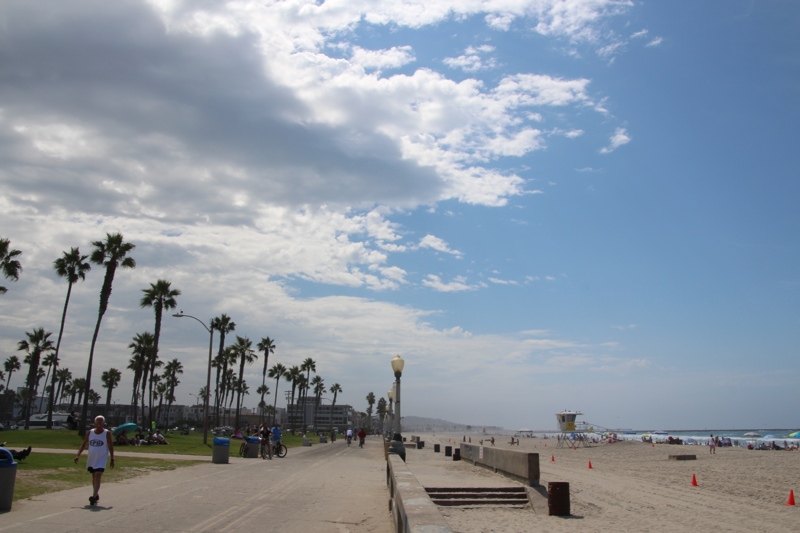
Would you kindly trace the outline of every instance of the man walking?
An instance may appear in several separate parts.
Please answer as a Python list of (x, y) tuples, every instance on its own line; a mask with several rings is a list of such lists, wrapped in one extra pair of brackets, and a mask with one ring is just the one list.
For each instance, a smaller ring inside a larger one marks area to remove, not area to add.
[(101, 483), (101, 478), (106, 466), (107, 461), (110, 454), (111, 464), (111, 468), (115, 468), (114, 459), (113, 440), (109, 431), (104, 427), (105, 421), (104, 416), (97, 416), (94, 421), (95, 426), (92, 430), (88, 432), (74, 459), (75, 464), (77, 464), (80, 456), (84, 449), (88, 449), (87, 456), (87, 469), (92, 475), (93, 491), (93, 495), (89, 497), (90, 505), (95, 505), (99, 500), (99, 491)]

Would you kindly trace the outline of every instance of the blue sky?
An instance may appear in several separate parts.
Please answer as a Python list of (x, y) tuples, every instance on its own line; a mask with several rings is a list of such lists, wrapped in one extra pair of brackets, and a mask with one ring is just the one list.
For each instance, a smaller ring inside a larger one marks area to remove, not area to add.
[[(795, 427), (798, 331), (800, 154), (796, 148), (800, 113), (800, 5), (783, 1), (680, 2), (573, 0), (334, 2), (64, 2), (45, 11), (18, 0), (0, 5), (0, 234), (22, 251), (23, 275), (0, 299), (0, 360), (14, 353), (26, 330), (41, 326), (57, 332), (65, 288), (49, 267), (62, 251), (119, 231), (135, 245), (136, 270), (119, 273), (101, 334), (94, 380), (108, 367), (125, 368), (132, 335), (152, 328), (151, 312), (137, 308), (141, 289), (162, 277), (181, 290), (180, 309), (205, 320), (227, 312), (242, 336), (276, 339), (274, 361), (290, 366), (312, 356), (326, 384), (341, 383), (340, 401), (365, 409), (368, 391), (383, 397), (391, 385), (390, 359), (398, 352), (405, 357), (403, 413), (513, 428), (553, 428), (555, 411), (578, 408), (595, 425), (646, 429)], [(189, 403), (204, 379), (204, 334), (198, 324), (169, 318), (163, 325), (161, 357), (185, 364), (177, 399)], [(102, 275), (96, 271), (73, 291), (62, 362), (78, 376), (85, 368)], [(260, 362), (245, 371), (248, 384), (260, 384)], [(131, 383), (124, 379), (115, 397), (128, 398)]]

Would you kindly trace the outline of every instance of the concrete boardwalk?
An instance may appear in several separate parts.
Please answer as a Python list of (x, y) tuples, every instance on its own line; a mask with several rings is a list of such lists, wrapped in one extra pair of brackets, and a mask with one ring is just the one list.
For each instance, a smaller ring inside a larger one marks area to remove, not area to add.
[[(290, 449), (286, 457), (272, 460), (231, 458), (229, 464), (205, 464), (150, 474), (121, 482), (104, 484), (100, 490), (101, 500), (94, 508), (88, 505), (92, 480), (87, 472), (85, 487), (47, 494), (28, 500), (15, 501), (10, 512), (0, 514), (0, 531), (44, 531), (52, 533), (104, 530), (111, 532), (214, 532), (245, 531), (389, 533), (393, 531), (392, 518), (388, 508), (388, 492), (382, 442), (379, 437), (371, 437), (363, 450), (342, 440), (330, 443)], [(124, 467), (124, 453), (120, 449), (117, 467)]]

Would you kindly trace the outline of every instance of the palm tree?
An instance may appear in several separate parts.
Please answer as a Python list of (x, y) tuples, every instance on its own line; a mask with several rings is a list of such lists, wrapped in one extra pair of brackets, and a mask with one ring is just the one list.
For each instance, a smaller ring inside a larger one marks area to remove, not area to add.
[(21, 363), (17, 355), (11, 355), (5, 360), (4, 365), (4, 369), (7, 374), (6, 383), (6, 389), (8, 389), (11, 377), (14, 372), (21, 369)]
[(29, 371), (26, 384), (28, 393), (28, 397), (24, 407), (24, 411), (25, 429), (29, 429), (29, 420), (32, 404), (35, 400), (35, 390), (39, 380), (39, 366), (41, 354), (54, 350), (53, 342), (49, 339), (52, 333), (44, 331), (44, 328), (38, 328), (26, 333), (27, 338), (18, 342), (18, 351), (24, 351), (28, 354), (29, 362)]
[[(285, 372), (285, 380), (291, 383), (291, 398), (290, 405), (293, 405), (295, 402), (295, 394), (302, 372), (299, 366), (294, 365)], [(294, 423), (296, 416), (295, 417), (291, 417), (292, 429), (294, 429)], [(289, 406), (287, 406), (287, 417), (289, 414)]]
[[(137, 413), (139, 398), (139, 389), (148, 356), (152, 351), (153, 339), (153, 335), (147, 331), (143, 333), (136, 334), (128, 347), (132, 350), (132, 356), (129, 361), (127, 369), (134, 371), (131, 402), (133, 409), (133, 421), (138, 422)], [(142, 410), (142, 422), (144, 425), (144, 415)]]
[[(268, 361), (270, 353), (274, 353), (275, 348), (274, 341), (269, 337), (264, 337), (257, 345), (258, 352), (264, 352), (264, 362), (262, 374), (262, 386), (257, 389), (257, 392), (267, 385), (265, 384), (268, 370)], [(264, 402), (264, 394), (261, 392), (261, 400), (260, 404)], [(263, 421), (263, 413), (262, 415), (262, 423)]]
[[(21, 255), (21, 251), (14, 249), (10, 249), (10, 239), (0, 238), (0, 268), (5, 278), (10, 279), (13, 281), (18, 281), (22, 268), (20, 261), (16, 258)], [(3, 286), (0, 286), (0, 294), (3, 294), (7, 292), (7, 288)]]
[(269, 377), (276, 380), (276, 384), (274, 400), (273, 411), (272, 425), (273, 427), (275, 422), (274, 413), (276, 412), (276, 408), (278, 396), (278, 392), (280, 380), (283, 377), (287, 377), (287, 370), (285, 366), (280, 363), (276, 363), (269, 371)]
[(374, 393), (370, 391), (366, 397), (368, 404), (367, 415), (367, 419), (371, 427), (373, 407), (376, 401)]
[[(329, 392), (333, 393), (333, 395), (332, 406), (336, 404), (337, 397), (338, 393), (343, 392), (343, 391), (340, 384), (336, 383), (335, 383), (329, 388)], [(332, 410), (333, 412), (333, 407)]]
[(305, 391), (303, 404), (303, 425), (302, 427), (304, 433), (306, 429), (306, 416), (305, 418), (309, 386), (310, 386), (310, 372), (312, 371), (316, 372), (316, 365), (315, 361), (311, 358), (306, 358), (303, 362), (300, 367), (301, 371), (306, 371), (307, 373), (305, 384)]
[(385, 398), (381, 397), (377, 403), (377, 413), (379, 416), (379, 428), (381, 428), (381, 432), (384, 426), (386, 415), (388, 410), (387, 408), (388, 404)]
[(166, 364), (164, 368), (164, 375), (167, 388), (168, 414), (170, 413), (172, 404), (175, 400), (174, 392), (176, 387), (180, 384), (180, 380), (178, 379), (178, 375), (183, 373), (183, 367), (181, 362), (176, 358)]
[[(55, 381), (56, 383), (55, 371), (58, 362), (57, 355), (55, 350), (42, 358), (41, 365), (48, 368), (45, 379), (45, 392), (49, 391), (48, 405), (47, 410), (49, 423), (48, 429), (52, 428), (52, 411), (54, 403), (54, 397), (53, 392), (55, 389)], [(48, 386), (47, 384), (50, 379), (51, 370), (52, 372), (52, 383)], [(56, 351), (58, 346), (56, 344)]]
[[(245, 364), (252, 364), (257, 358), (257, 354), (252, 348), (252, 341), (246, 337), (241, 337), (237, 335), (236, 341), (232, 347), (240, 364), (238, 379), (238, 383), (242, 383)], [(242, 387), (237, 387), (237, 406), (234, 427), (239, 428), (241, 401), (241, 397)]]
[(75, 402), (76, 404), (75, 398), (76, 394), (78, 396), (77, 403), (80, 404), (86, 390), (86, 382), (85, 378), (76, 378), (72, 380), (71, 388), (71, 392), (70, 411), (72, 411), (72, 407)]
[(216, 368), (215, 389), (215, 419), (219, 422), (219, 407), (222, 399), (221, 380), (225, 375), (227, 368), (224, 352), (225, 340), (226, 334), (235, 330), (236, 325), (227, 314), (223, 314), (218, 317), (213, 318), (210, 326), (220, 332), (219, 348), (216, 360), (217, 364)]
[(318, 410), (322, 395), (326, 390), (324, 385), (324, 381), (322, 377), (317, 374), (310, 384), (314, 386), (315, 397), (314, 418), (314, 426), (318, 431), (317, 416)]
[[(181, 290), (171, 288), (171, 282), (159, 278), (155, 284), (151, 283), (149, 288), (141, 290), (144, 294), (140, 301), (140, 307), (144, 308), (149, 307), (153, 307), (155, 315), (154, 342), (149, 364), (151, 377), (155, 370), (155, 363), (158, 359), (158, 353), (163, 311), (173, 309), (177, 307), (176, 297), (181, 295)], [(151, 396), (153, 385), (151, 380)], [(152, 411), (152, 402), (150, 405), (150, 411)]]
[[(94, 353), (102, 319), (107, 309), (111, 294), (115, 274), (118, 267), (129, 268), (135, 268), (136, 264), (135, 260), (127, 255), (136, 247), (131, 243), (125, 242), (123, 236), (119, 233), (112, 234), (108, 233), (105, 241), (92, 241), (93, 250), (90, 257), (91, 262), (105, 266), (105, 274), (100, 296), (97, 321), (92, 338), (86, 376), (86, 392), (90, 389)], [(78, 433), (82, 438), (85, 434), (89, 400), (87, 393), (83, 400), (83, 404), (78, 427)]]
[[(169, 387), (167, 383), (163, 382), (159, 379), (155, 387), (154, 393), (159, 399), (158, 405), (157, 407), (155, 420), (162, 428), (165, 425), (162, 412), (162, 408), (165, 396), (167, 396), (169, 392)], [(167, 424), (168, 422), (168, 415), (167, 417)]]
[(266, 384), (263, 384), (257, 388), (255, 392), (260, 395), (261, 399), (258, 405), (262, 424), (265, 422), (265, 414), (267, 406), (266, 402), (264, 400), (264, 396), (270, 393), (269, 388)]
[(64, 389), (67, 383), (71, 381), (72, 377), (72, 373), (67, 367), (61, 368), (56, 371), (56, 379), (58, 384), (57, 393), (55, 397), (60, 401), (65, 394)]
[[(54, 261), (53, 265), (56, 272), (59, 277), (66, 278), (68, 286), (64, 307), (62, 313), (60, 328), (55, 351), (54, 369), (58, 367), (60, 349), (68, 307), (71, 295), (72, 286), (80, 280), (85, 280), (86, 275), (91, 269), (91, 265), (87, 262), (88, 256), (80, 254), (79, 248), (74, 247), (68, 252), (62, 252), (62, 256)], [(47, 428), (52, 428), (52, 414), (54, 406), (53, 396), (51, 394), (51, 400), (48, 407), (48, 415)], [(55, 385), (56, 376), (54, 371), (53, 376), (53, 385)]]
[(106, 416), (110, 411), (110, 406), (113, 389), (117, 387), (121, 379), (121, 372), (117, 369), (112, 367), (108, 370), (103, 372), (101, 376), (101, 380), (103, 384), (103, 387), (107, 389), (105, 408)]

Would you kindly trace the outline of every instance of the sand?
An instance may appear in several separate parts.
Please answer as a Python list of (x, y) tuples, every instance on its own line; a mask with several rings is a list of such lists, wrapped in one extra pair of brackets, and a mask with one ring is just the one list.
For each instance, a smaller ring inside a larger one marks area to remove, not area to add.
[[(540, 453), (541, 484), (545, 489), (550, 481), (569, 481), (571, 517), (548, 516), (546, 502), (542, 509), (505, 509), (440, 507), (441, 511), (454, 531), (462, 533), (542, 531), (554, 532), (631, 531), (800, 531), (800, 506), (786, 506), (791, 490), (800, 489), (800, 451), (760, 451), (737, 448), (718, 448), (712, 456), (706, 446), (682, 446), (633, 442), (598, 444), (576, 449), (556, 449), (556, 439), (523, 438), (515, 450)], [(444, 457), (444, 445), (458, 446), (463, 434), (419, 434), (426, 444), (422, 450), (407, 450), (407, 463), (418, 480), (426, 487), (485, 486), (512, 486), (518, 483), (482, 468)], [(669, 460), (668, 455), (695, 454), (698, 459), (687, 461)], [(495, 435), (496, 447), (510, 448), (508, 436)], [(484, 445), (489, 446), (488, 435), (466, 435), (475, 445), (484, 438)], [(434, 443), (440, 443), (442, 452), (433, 453)], [(694, 475), (698, 486), (691, 486)]]

